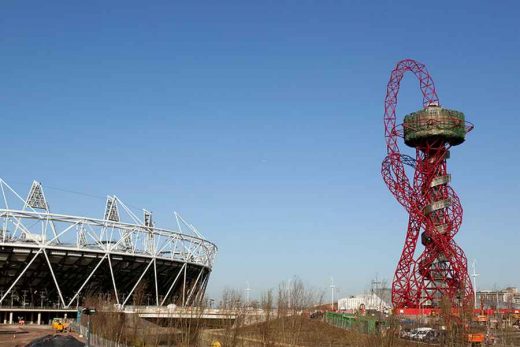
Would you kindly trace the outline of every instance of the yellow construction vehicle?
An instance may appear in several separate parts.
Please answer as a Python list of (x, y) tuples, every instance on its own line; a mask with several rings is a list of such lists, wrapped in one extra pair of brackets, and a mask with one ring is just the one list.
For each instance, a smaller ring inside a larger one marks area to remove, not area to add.
[(52, 324), (52, 328), (57, 332), (61, 332), (68, 331), (69, 325), (69, 323), (65, 321), (61, 318), (53, 318)]

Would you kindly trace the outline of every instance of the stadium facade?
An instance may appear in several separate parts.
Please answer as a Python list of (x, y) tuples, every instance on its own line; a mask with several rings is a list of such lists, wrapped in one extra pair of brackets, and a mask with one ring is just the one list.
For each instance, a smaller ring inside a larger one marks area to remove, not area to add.
[[(57, 214), (50, 211), (42, 185), (34, 181), (27, 196), (23, 198), (4, 181), (0, 179), (1, 200), (0, 208), (0, 312), (9, 313), (12, 321), (13, 312), (36, 311), (73, 311), (91, 297), (102, 297), (120, 306), (130, 305), (191, 306), (203, 297), (212, 269), (217, 250), (216, 245), (203, 238), (194, 226), (175, 213), (178, 231), (155, 227), (151, 213), (143, 209), (142, 220), (116, 196), (107, 196), (103, 219)], [(5, 313), (0, 319), (7, 320)]]

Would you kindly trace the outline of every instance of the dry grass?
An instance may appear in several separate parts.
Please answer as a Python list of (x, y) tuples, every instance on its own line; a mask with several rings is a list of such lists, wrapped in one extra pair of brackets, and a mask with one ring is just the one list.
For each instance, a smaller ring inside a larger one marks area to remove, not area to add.
[(230, 347), (254, 347), (261, 346), (265, 347), (278, 346), (311, 347), (319, 346), (328, 347), (352, 346), (359, 347), (372, 347), (379, 346), (384, 347), (401, 346), (405, 347), (418, 346), (415, 342), (400, 340), (395, 336), (391, 334), (386, 336), (378, 335), (368, 335), (332, 326), (320, 320), (310, 319), (304, 316), (292, 316), (273, 319), (268, 322), (257, 323), (246, 327), (237, 328), (234, 334), (235, 338), (231, 340), (227, 338), (225, 331), (216, 331), (213, 335), (213, 340), (219, 340), (223, 346)]
[(238, 347), (299, 346), (303, 347), (318, 346), (346, 346), (367, 347), (418, 346), (417, 343), (398, 339), (396, 325), (390, 322), (390, 329), (386, 330), (384, 336), (380, 334), (367, 335), (356, 331), (347, 330), (333, 326), (320, 319), (311, 319), (307, 313), (322, 304), (322, 294), (306, 288), (300, 280), (294, 278), (290, 287), (284, 284), (280, 285), (277, 291), (270, 290), (263, 294), (260, 300), (254, 303), (255, 310), (262, 313), (255, 317), (251, 317), (253, 303), (245, 303), (239, 290), (226, 290), (223, 295), (220, 308), (233, 313), (234, 321), (231, 325), (229, 320), (223, 320), (218, 330), (208, 330), (201, 316), (205, 309), (203, 298), (198, 304), (198, 308), (192, 311), (194, 316), (183, 319), (165, 319), (156, 325), (139, 318), (137, 314), (124, 314), (116, 311), (112, 303), (97, 298), (88, 300), (87, 305), (98, 309), (98, 314), (91, 317), (93, 332), (106, 339), (132, 346), (169, 346), (190, 347), (209, 346), (213, 340), (219, 340), (223, 347)]

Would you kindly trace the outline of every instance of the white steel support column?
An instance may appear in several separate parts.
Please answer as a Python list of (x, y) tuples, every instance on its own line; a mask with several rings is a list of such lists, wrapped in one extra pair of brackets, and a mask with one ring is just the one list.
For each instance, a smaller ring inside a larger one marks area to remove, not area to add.
[(43, 251), (43, 253), (46, 259), (48, 265), (57, 290), (61, 301), (64, 308), (66, 305), (64, 300), (60, 289), (56, 278), (50, 261), (46, 252), (44, 248)]
[(111, 260), (110, 255), (107, 256), (108, 260), (110, 272), (115, 294), (117, 304), (119, 305), (120, 302), (119, 301), (118, 293), (115, 279), (113, 271), (112, 263)]
[(136, 288), (148, 270), (153, 263), (154, 261), (154, 259), (152, 259), (141, 275), (140, 277), (130, 292), (127, 296), (122, 305), (124, 306), (133, 293)]
[(42, 249), (39, 249), (20, 274), (16, 279), (11, 285), (1, 298), (0, 300), (0, 304), (2, 303), (5, 298), (10, 292), (24, 274), (34, 261), (37, 257), (42, 251)]
[(197, 277), (194, 284), (193, 283), (191, 290), (190, 288), (189, 294), (185, 303), (189, 305), (190, 300), (195, 290), (199, 280), (204, 270), (204, 268), (202, 268)]
[(194, 300), (197, 304), (197, 302), (201, 302), (203, 296), (205, 292), (206, 287), (209, 280), (209, 272), (204, 278), (199, 290), (196, 295)]
[(94, 274), (104, 260), (108, 255), (108, 253), (106, 253), (101, 259), (92, 271), (87, 278), (83, 283), (79, 289), (66, 307), (66, 308), (70, 307), (70, 306), (73, 302), (79, 295), (82, 290), (87, 283)]
[(160, 305), (164, 305), (165, 302), (170, 293), (177, 281), (181, 274), (182, 273), (183, 273), (185, 266), (186, 268), (186, 262), (179, 270), (179, 271), (173, 282), (167, 292)]
[(185, 306), (185, 302), (186, 286), (186, 273), (187, 263), (185, 263), (183, 279), (182, 299), (182, 304), (183, 308)]
[(158, 285), (157, 268), (157, 258), (154, 258), (154, 273), (155, 285), (156, 301), (156, 305), (159, 305), (159, 294)]

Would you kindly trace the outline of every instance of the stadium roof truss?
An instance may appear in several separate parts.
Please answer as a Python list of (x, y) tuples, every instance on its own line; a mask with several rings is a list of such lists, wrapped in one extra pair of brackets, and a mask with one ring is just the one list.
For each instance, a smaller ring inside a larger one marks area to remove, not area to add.
[[(27, 197), (23, 198), (3, 180), (0, 179), (1, 200), (0, 205), (0, 247), (14, 247), (14, 251), (30, 253), (5, 289), (0, 292), (0, 306), (9, 295), (36, 259), (42, 255), (49, 269), (62, 308), (68, 308), (76, 302), (87, 284), (102, 264), (108, 265), (111, 280), (117, 304), (125, 306), (145, 275), (154, 278), (153, 299), (156, 305), (164, 305), (175, 287), (182, 287), (180, 302), (184, 305), (188, 305), (204, 293), (218, 248), (202, 236), (195, 227), (187, 222), (175, 212), (178, 231), (159, 228), (154, 225), (151, 212), (143, 209), (143, 221), (137, 216), (116, 196), (107, 196), (104, 218), (100, 219), (51, 213), (42, 185), (38, 182), (34, 181)], [(81, 281), (75, 282), (69, 290), (72, 294), (64, 295), (56, 267), (49, 259), (50, 254), (67, 256), (80, 253), (84, 257), (96, 258)], [(121, 295), (120, 285), (116, 279), (113, 262), (124, 258), (129, 259), (137, 259), (143, 264), (140, 270), (144, 269), (133, 283), (125, 283), (127, 295)], [(164, 281), (158, 281), (158, 262), (167, 268), (169, 264), (176, 264), (175, 273), (169, 274)], [(188, 269), (197, 271), (188, 284), (186, 273)], [(194, 235), (185, 233), (186, 229)], [(160, 286), (163, 292), (159, 296)]]

